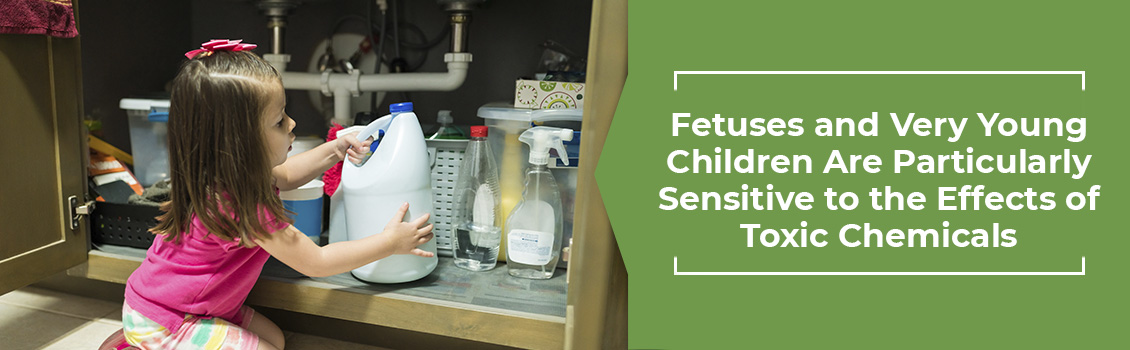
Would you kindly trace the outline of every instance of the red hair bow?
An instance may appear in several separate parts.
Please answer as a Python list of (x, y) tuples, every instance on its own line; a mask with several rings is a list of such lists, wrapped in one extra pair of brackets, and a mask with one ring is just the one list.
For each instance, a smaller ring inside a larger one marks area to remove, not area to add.
[(200, 54), (205, 52), (209, 53), (217, 51), (231, 51), (235, 52), (242, 51), (250, 51), (258, 46), (254, 44), (242, 44), (242, 39), (238, 40), (216, 39), (202, 44), (200, 49), (193, 50), (186, 53), (185, 56), (190, 59), (195, 57)]

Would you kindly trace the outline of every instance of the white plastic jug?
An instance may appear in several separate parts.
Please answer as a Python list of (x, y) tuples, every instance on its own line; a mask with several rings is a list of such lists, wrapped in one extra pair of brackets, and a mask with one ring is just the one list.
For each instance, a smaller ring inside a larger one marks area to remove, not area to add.
[[(404, 202), (409, 203), (409, 212), (403, 220), (408, 221), (433, 211), (429, 161), (426, 144), (417, 116), (411, 112), (410, 102), (405, 112), (403, 104), (392, 105), (392, 113), (376, 120), (359, 133), (357, 137), (362, 140), (371, 136), (379, 136), (378, 129), (385, 131), (372, 155), (360, 166), (347, 161), (343, 166), (341, 188), (348, 236), (348, 240), (356, 240), (375, 234), (379, 234)], [(425, 258), (413, 255), (393, 255), (353, 270), (352, 274), (361, 280), (377, 283), (399, 283), (412, 281), (425, 277), (434, 270), (438, 263), (438, 257)], [(436, 253), (436, 242), (431, 240), (418, 248)]]

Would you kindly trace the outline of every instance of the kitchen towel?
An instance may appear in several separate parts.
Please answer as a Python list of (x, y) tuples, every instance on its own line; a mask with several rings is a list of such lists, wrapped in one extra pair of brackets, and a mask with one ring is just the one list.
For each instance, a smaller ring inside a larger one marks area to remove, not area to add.
[(9, 34), (43, 34), (63, 38), (73, 38), (78, 34), (74, 18), (74, 12), (71, 0), (6, 0), (0, 2), (0, 33)]

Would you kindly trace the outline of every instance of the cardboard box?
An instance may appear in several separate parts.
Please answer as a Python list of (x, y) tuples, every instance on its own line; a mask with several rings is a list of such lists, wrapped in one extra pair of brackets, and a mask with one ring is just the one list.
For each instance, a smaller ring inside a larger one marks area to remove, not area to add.
[(519, 108), (543, 109), (564, 108), (583, 108), (584, 88), (584, 83), (576, 83), (529, 80), (517, 80), (516, 85), (514, 105)]

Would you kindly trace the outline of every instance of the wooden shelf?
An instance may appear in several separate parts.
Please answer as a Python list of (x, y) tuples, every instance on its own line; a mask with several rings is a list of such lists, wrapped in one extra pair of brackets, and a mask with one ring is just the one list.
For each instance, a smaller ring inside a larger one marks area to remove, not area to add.
[[(563, 347), (565, 332), (566, 288), (564, 272), (560, 270), (552, 279), (539, 281), (508, 277), (504, 266), (485, 272), (471, 272), (455, 267), (450, 258), (441, 257), (440, 264), (432, 274), (418, 281), (393, 285), (370, 284), (356, 279), (347, 273), (323, 278), (307, 278), (276, 261), (269, 262), (247, 301), (250, 304), (383, 326), (521, 348), (542, 349), (559, 349)], [(91, 251), (87, 262), (68, 271), (71, 275), (124, 284), (130, 273), (140, 265), (145, 253), (143, 249), (114, 246), (103, 246)]]

